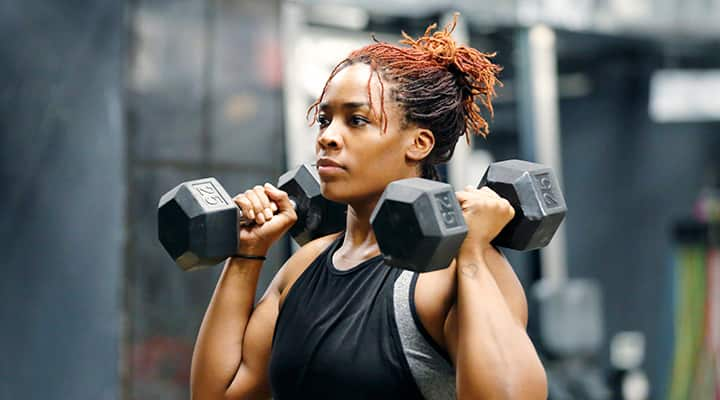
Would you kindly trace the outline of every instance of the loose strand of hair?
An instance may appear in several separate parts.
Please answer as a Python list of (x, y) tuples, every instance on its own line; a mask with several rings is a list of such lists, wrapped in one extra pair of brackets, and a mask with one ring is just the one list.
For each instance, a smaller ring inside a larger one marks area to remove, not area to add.
[(347, 58), (340, 62), (334, 67), (324, 85), (320, 95), (308, 108), (306, 114), (306, 121), (309, 117), (312, 110), (313, 114), (313, 117), (310, 121), (309, 125), (312, 126), (316, 122), (319, 111), (319, 106), (326, 93), (328, 86), (330, 82), (339, 71), (347, 64), (351, 62), (351, 59)]

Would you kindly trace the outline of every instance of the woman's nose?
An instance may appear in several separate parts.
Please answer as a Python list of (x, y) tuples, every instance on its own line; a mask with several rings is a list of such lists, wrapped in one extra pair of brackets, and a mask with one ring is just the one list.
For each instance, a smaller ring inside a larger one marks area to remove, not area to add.
[(318, 143), (321, 147), (325, 149), (330, 148), (339, 148), (341, 144), (341, 139), (339, 131), (336, 125), (331, 123), (327, 128), (322, 131), (318, 137)]

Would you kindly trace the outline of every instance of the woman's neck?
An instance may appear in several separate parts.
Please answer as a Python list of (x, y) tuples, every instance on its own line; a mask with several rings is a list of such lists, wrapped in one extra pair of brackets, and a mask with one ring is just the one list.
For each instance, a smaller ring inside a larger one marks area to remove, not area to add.
[(380, 254), (375, 235), (370, 222), (370, 217), (377, 201), (365, 202), (361, 204), (352, 204), (348, 205), (347, 217), (345, 234), (343, 243), (339, 249), (335, 252), (334, 259), (335, 268), (342, 269), (349, 269), (361, 262)]

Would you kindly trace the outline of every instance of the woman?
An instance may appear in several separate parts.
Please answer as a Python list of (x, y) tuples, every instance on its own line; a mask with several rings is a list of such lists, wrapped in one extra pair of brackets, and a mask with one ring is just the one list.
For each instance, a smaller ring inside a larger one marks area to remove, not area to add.
[(192, 365), (192, 395), (198, 399), (311, 398), (374, 399), (383, 398), (546, 399), (545, 371), (525, 330), (528, 306), (521, 286), (508, 261), (489, 243), (514, 216), (511, 205), (488, 188), (457, 191), (469, 232), (450, 268), (421, 274), (385, 266), (368, 219), (387, 184), (398, 179), (419, 176), (437, 180), (434, 164), (448, 161), (460, 136), (473, 133), (488, 134), (488, 127), (475, 100), (479, 100), (491, 113), (498, 66), (489, 61), (490, 56), (471, 48), (456, 45), (450, 35), (456, 24), (433, 33), (434, 24), (417, 41), (404, 34), (403, 47), (377, 42), (353, 52), (333, 70), (319, 99), (312, 106), (318, 126), (316, 145), (317, 164), (324, 197), (348, 204), (346, 231), (308, 242), (285, 262), (256, 306), (252, 303), (262, 262), (270, 246), (287, 231), (297, 218), (286, 194), (271, 185), (257, 186), (234, 198), (244, 214), (256, 220), (256, 226), (244, 228), (239, 235), (238, 256), (227, 260), (198, 334)]

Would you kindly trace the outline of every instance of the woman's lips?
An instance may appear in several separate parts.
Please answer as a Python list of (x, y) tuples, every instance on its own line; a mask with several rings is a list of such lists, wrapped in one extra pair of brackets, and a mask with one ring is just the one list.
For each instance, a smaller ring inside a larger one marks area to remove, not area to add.
[(322, 176), (329, 176), (336, 175), (342, 173), (344, 169), (341, 164), (331, 159), (325, 158), (321, 158), (317, 163), (318, 173)]
[(318, 171), (319, 175), (323, 176), (327, 176), (336, 175), (341, 173), (344, 172), (344, 169), (340, 167), (336, 166), (318, 166)]

